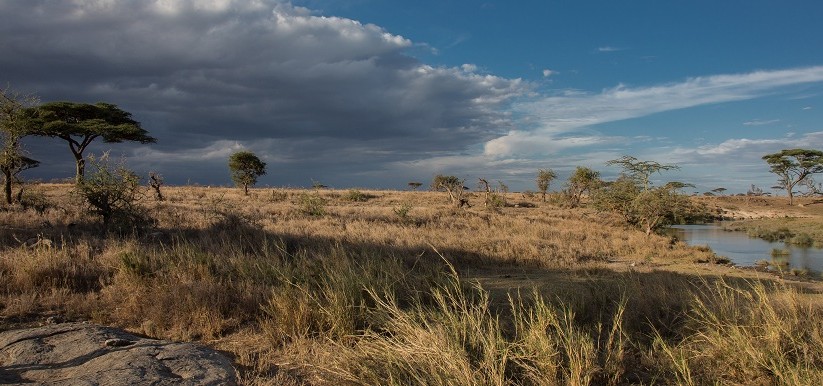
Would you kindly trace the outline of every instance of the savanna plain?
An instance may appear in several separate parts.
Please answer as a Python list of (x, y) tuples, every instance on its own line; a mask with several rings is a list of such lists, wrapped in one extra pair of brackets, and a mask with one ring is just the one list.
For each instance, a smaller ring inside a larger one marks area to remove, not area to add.
[[(52, 316), (115, 326), (152, 337), (202, 343), (227, 353), (235, 362), (242, 385), (591, 385), (658, 384), (823, 385), (823, 288), (814, 273), (804, 277), (733, 267), (706, 248), (690, 247), (668, 236), (646, 233), (624, 223), (618, 216), (586, 207), (567, 208), (553, 200), (517, 193), (502, 194), (508, 204), (485, 207), (480, 193), (469, 194), (470, 208), (456, 208), (444, 192), (253, 188), (247, 197), (241, 189), (197, 187), (163, 187), (163, 202), (147, 194), (139, 203), (147, 224), (139, 229), (101, 232), (100, 222), (64, 184), (37, 184), (29, 188), (33, 204), (0, 209), (0, 330), (37, 325)], [(781, 198), (692, 197), (719, 212), (773, 217), (756, 226), (792, 227), (795, 220), (813, 237), (823, 211), (813, 200), (791, 208)]]

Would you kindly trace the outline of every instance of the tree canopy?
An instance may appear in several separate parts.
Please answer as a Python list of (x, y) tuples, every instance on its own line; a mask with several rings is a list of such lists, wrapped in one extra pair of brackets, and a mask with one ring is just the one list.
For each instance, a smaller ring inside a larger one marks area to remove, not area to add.
[(467, 200), (463, 198), (465, 189), (464, 185), (465, 181), (464, 180), (452, 175), (445, 175), (439, 174), (433, 178), (431, 185), (431, 189), (435, 191), (446, 191), (449, 195), (451, 201), (455, 206), (460, 207), (467, 204)]
[(551, 169), (539, 169), (536, 179), (536, 184), (538, 189), (542, 195), (542, 201), (545, 202), (546, 200), (546, 193), (552, 180), (554, 180), (557, 176), (555, 172)]
[(0, 90), (0, 172), (3, 176), (4, 188), (3, 186), (4, 197), (7, 204), (12, 204), (12, 184), (17, 181), (20, 171), (39, 166), (39, 161), (27, 157), (21, 147), (20, 140), (31, 132), (28, 107), (36, 103), (36, 97), (29, 95), (24, 95), (9, 89)]
[(617, 165), (622, 167), (625, 173), (641, 182), (644, 190), (648, 190), (650, 185), (650, 178), (652, 174), (674, 169), (679, 169), (677, 165), (661, 164), (655, 161), (642, 161), (632, 156), (624, 155), (623, 157), (613, 160), (607, 161), (606, 165)]
[(566, 193), (568, 202), (571, 207), (578, 207), (582, 198), (585, 193), (591, 192), (601, 186), (600, 173), (590, 168), (578, 166), (568, 180), (567, 184)]
[(779, 177), (778, 182), (778, 186), (787, 191), (790, 205), (793, 205), (793, 190), (795, 186), (810, 177), (814, 174), (823, 172), (823, 151), (806, 149), (785, 149), (779, 152), (766, 155), (762, 157), (770, 166), (770, 172), (775, 174)]
[(249, 151), (240, 151), (231, 155), (229, 159), (229, 168), (231, 172), (231, 177), (234, 183), (238, 186), (242, 186), (244, 190), (244, 194), (248, 195), (248, 187), (256, 184), (258, 177), (266, 174), (266, 163), (261, 160), (253, 153)]
[(36, 130), (32, 133), (36, 135), (60, 138), (68, 143), (76, 162), (76, 178), (78, 182), (82, 180), (85, 168), (85, 160), (82, 154), (95, 139), (100, 138), (105, 142), (112, 143), (118, 143), (128, 141), (138, 142), (144, 144), (157, 142), (155, 138), (149, 136), (147, 131), (141, 127), (140, 123), (132, 119), (132, 115), (113, 104), (105, 103), (88, 104), (62, 101), (46, 103), (34, 108)]

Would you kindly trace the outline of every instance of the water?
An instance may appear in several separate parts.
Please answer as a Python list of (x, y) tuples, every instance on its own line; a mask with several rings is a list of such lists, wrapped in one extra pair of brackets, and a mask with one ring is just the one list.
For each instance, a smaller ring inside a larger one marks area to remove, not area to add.
[[(678, 238), (690, 245), (707, 245), (718, 255), (727, 257), (738, 266), (754, 266), (758, 260), (781, 262), (788, 262), (788, 269), (804, 269), (815, 272), (823, 272), (823, 249), (810, 247), (800, 247), (787, 244), (783, 242), (769, 242), (761, 239), (748, 237), (745, 232), (736, 232), (724, 231), (721, 224), (705, 224), (703, 225), (677, 225), (672, 227)], [(774, 249), (788, 250), (789, 255), (773, 257), (770, 252)]]

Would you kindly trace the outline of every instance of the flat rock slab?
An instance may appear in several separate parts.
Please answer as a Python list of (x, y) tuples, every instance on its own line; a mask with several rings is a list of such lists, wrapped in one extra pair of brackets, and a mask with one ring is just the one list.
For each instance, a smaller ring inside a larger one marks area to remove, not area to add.
[(83, 323), (66, 323), (34, 328), (0, 332), (0, 384), (25, 385), (39, 384), (56, 385), (231, 385), (236, 383), (235, 371), (230, 360), (216, 351), (200, 345), (143, 338), (135, 336), (118, 329)]

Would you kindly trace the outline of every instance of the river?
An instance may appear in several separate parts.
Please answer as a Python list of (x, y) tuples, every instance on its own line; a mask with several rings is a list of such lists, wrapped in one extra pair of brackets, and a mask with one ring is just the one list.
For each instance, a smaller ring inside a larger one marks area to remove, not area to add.
[[(722, 222), (712, 224), (690, 225), (677, 225), (672, 227), (678, 238), (690, 245), (708, 246), (718, 255), (727, 257), (738, 266), (754, 266), (760, 260), (788, 263), (788, 267), (783, 269), (803, 269), (814, 272), (823, 272), (823, 249), (810, 247), (800, 247), (787, 244), (783, 242), (770, 242), (756, 238), (751, 238), (744, 232), (727, 231), (723, 230)], [(772, 257), (771, 253), (774, 248), (787, 251), (788, 255)]]

